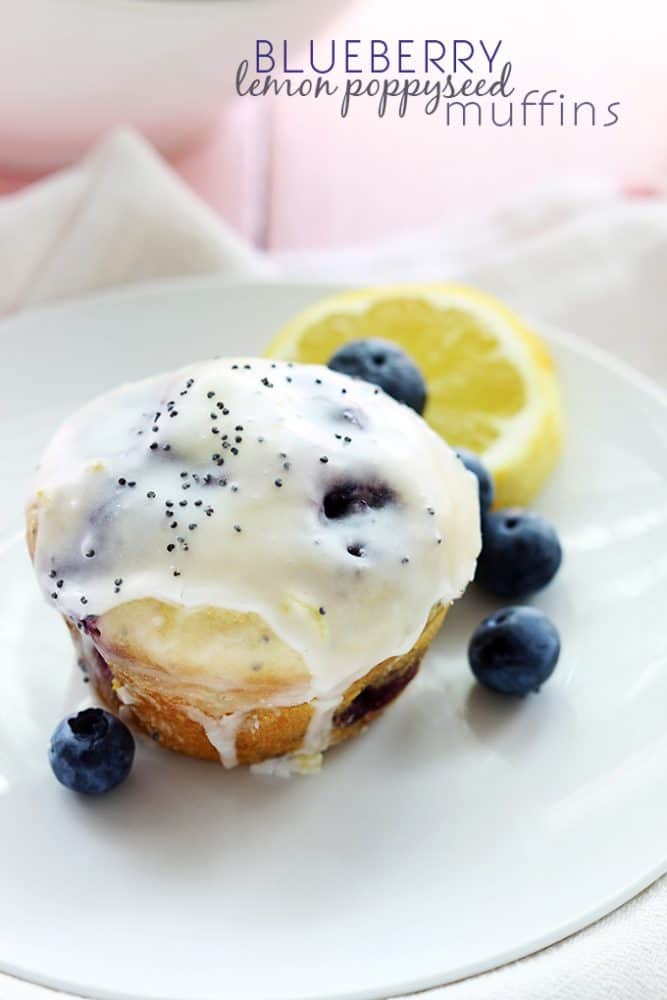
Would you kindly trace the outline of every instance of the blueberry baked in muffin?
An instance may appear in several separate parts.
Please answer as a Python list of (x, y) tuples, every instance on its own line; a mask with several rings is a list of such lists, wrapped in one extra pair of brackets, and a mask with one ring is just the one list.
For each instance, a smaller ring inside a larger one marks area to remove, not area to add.
[(49, 603), (62, 615), (100, 696), (110, 707), (129, 706), (135, 722), (167, 748), (232, 765), (276, 761), (304, 771), (317, 765), (323, 750), (363, 730), (411, 681), (450, 604), (472, 579), (481, 538), (477, 480), (418, 415), (374, 386), (318, 366), (242, 358), (210, 361), (123, 386), (90, 402), (62, 425), (41, 460), (27, 511), (28, 544), (39, 583)]

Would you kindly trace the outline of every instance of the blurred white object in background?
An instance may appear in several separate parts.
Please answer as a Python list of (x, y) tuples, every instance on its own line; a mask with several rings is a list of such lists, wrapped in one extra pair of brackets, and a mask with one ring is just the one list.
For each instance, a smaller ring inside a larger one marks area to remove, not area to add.
[(233, 93), (236, 69), (242, 58), (251, 58), (257, 38), (289, 39), (294, 49), (307, 40), (344, 5), (347, 0), (0, 0), (0, 167), (12, 170), (43, 170), (75, 160), (99, 135), (119, 124), (132, 124), (162, 151), (172, 151), (188, 144), (210, 125), (225, 98)]
[(523, 314), (569, 330), (616, 353), (662, 383), (667, 385), (667, 341), (664, 334), (667, 305), (667, 197), (626, 198), (607, 180), (566, 178), (506, 203), (503, 209), (460, 226), (448, 222), (383, 243), (337, 250), (266, 253), (255, 249), (205, 205), (140, 137), (122, 131), (108, 137), (79, 164), (0, 202), (0, 315), (131, 283), (215, 274), (234, 279), (333, 282), (337, 284), (380, 283), (389, 281), (452, 280), (476, 285), (505, 300)]

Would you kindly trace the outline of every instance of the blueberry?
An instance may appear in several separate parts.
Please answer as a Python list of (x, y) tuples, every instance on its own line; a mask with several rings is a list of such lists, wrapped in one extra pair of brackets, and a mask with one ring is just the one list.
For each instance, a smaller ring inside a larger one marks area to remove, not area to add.
[(538, 591), (549, 583), (557, 572), (562, 560), (562, 551), (556, 532), (549, 522), (539, 515), (516, 508), (509, 508), (486, 514), (482, 520), (482, 550), (478, 561), (475, 580), (482, 588), (502, 598), (517, 599)]
[(345, 481), (332, 486), (325, 495), (323, 501), (323, 511), (326, 518), (330, 520), (335, 520), (371, 509), (380, 509), (394, 502), (396, 497), (390, 487), (384, 483), (380, 482), (359, 483), (351, 481)]
[(420, 664), (413, 662), (402, 672), (390, 674), (387, 678), (376, 684), (367, 685), (345, 708), (336, 713), (334, 717), (334, 725), (341, 728), (353, 725), (363, 719), (368, 715), (379, 711), (394, 700), (417, 674)]
[(560, 642), (557, 630), (548, 617), (536, 608), (525, 606), (505, 607), (484, 620), (476, 629), (471, 638), (468, 649), (468, 658), (472, 671), (479, 682), (492, 690), (504, 694), (522, 696), (531, 691), (538, 691), (542, 683), (550, 677), (557, 663), (560, 651)]
[(134, 739), (128, 727), (111, 713), (98, 708), (89, 708), (63, 720), (53, 732), (49, 749), (49, 761), (56, 778), (69, 789), (89, 795), (102, 794), (117, 786), (129, 775), (133, 762), (135, 746)]
[(328, 367), (333, 370), (377, 385), (393, 398), (422, 414), (426, 403), (426, 388), (424, 378), (415, 364), (403, 350), (393, 343), (378, 338), (350, 341), (339, 349), (329, 361)]
[(464, 466), (478, 478), (480, 508), (482, 515), (486, 514), (489, 510), (493, 502), (494, 496), (494, 487), (492, 478), (486, 467), (475, 453), (462, 448), (455, 451)]

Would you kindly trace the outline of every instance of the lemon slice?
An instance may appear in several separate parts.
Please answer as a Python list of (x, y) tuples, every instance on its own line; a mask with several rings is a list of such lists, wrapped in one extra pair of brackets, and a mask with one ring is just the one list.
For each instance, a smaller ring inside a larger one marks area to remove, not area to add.
[(496, 507), (528, 504), (542, 487), (558, 459), (562, 447), (563, 421), (559, 390), (553, 362), (543, 343), (504, 304), (473, 288), (449, 284), (411, 284), (366, 289), (335, 295), (306, 309), (284, 327), (266, 349), (266, 356), (305, 363), (327, 363), (335, 351), (347, 341), (377, 336), (397, 343), (413, 357), (426, 379), (428, 395), (424, 418), (452, 447), (464, 447), (478, 453), (495, 478)]

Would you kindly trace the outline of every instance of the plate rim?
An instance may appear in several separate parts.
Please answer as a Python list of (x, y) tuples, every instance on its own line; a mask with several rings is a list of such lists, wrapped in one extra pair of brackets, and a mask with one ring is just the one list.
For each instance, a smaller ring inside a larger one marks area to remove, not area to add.
[[(341, 993), (312, 994), (299, 1000), (383, 1000), (422, 995), (427, 996), (433, 992), (465, 981), (471, 978), (492, 973), (511, 963), (532, 957), (554, 945), (562, 943), (613, 913), (639, 895), (667, 874), (667, 856), (661, 865), (634, 884), (630, 891), (612, 895), (602, 906), (593, 908), (582, 918), (570, 922), (558, 931), (538, 938), (527, 949), (522, 946), (502, 952), (491, 960), (491, 964), (480, 970), (476, 962), (455, 970), (451, 977), (435, 980), (409, 980), (390, 987), (389, 992), (379, 992), (375, 989)], [(70, 983), (48, 977), (29, 978), (28, 974), (19, 967), (3, 963), (0, 958), (0, 976), (6, 975), (28, 985), (85, 1000), (165, 1000), (160, 995), (154, 994), (106, 991), (95, 988), (95, 992), (84, 991)], [(271, 1000), (295, 1000), (287, 994)], [(189, 1000), (209, 1000), (202, 995)]]
[[(236, 275), (207, 274), (130, 283), (117, 287), (97, 290), (56, 301), (37, 304), (0, 318), (0, 339), (4, 336), (6, 330), (40, 316), (78, 310), (115, 301), (124, 301), (167, 294), (186, 294), (198, 291), (264, 290), (331, 295), (350, 289), (401, 286), (402, 282), (391, 281), (380, 284), (373, 282), (312, 281), (291, 279), (285, 282), (281, 277), (253, 275), (248, 278)], [(541, 319), (530, 312), (525, 312), (510, 305), (510, 310), (517, 313), (529, 328), (534, 328), (547, 337), (613, 371), (667, 406), (667, 388), (612, 351), (591, 342), (559, 325)], [(501, 299), (491, 292), (491, 297)]]

